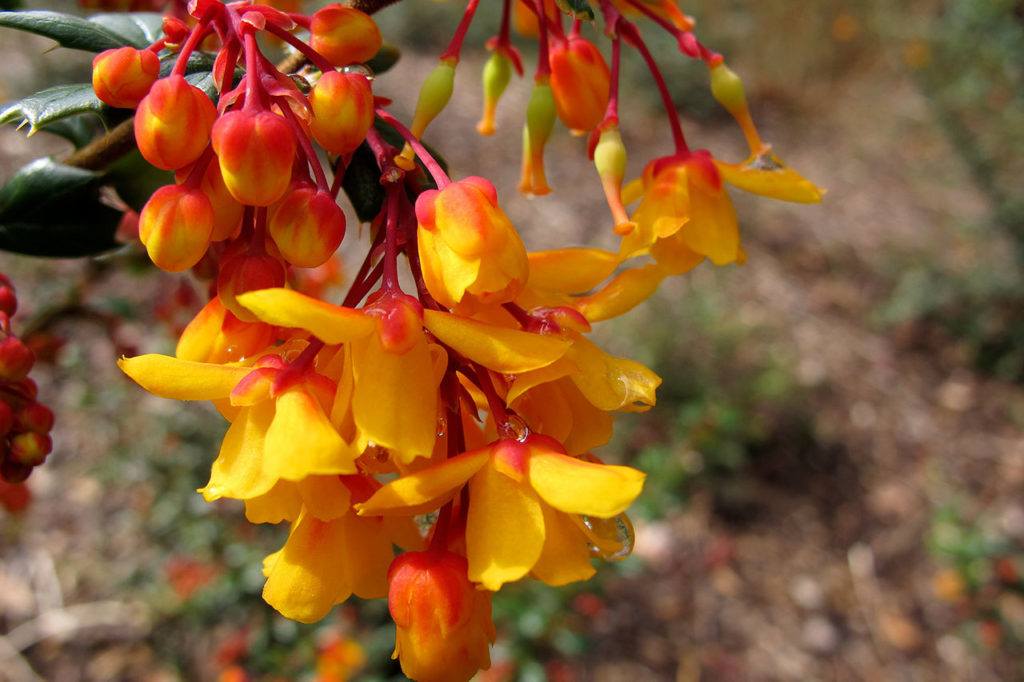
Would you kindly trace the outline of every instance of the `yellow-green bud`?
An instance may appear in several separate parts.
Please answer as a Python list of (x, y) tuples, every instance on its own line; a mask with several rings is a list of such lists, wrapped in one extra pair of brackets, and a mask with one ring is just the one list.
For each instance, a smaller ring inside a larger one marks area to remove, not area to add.
[(556, 108), (553, 93), (550, 85), (546, 80), (535, 84), (527, 107), (526, 124), (531, 145), (537, 148), (541, 147), (545, 144), (553, 129), (556, 116)]
[(483, 70), (482, 79), (484, 98), (484, 109), (482, 117), (476, 128), (483, 135), (492, 135), (495, 131), (495, 114), (498, 101), (510, 82), (512, 70), (512, 65), (508, 57), (496, 49), (491, 55)]
[(427, 127), (446, 106), (451, 98), (454, 89), (455, 63), (447, 60), (442, 60), (427, 77), (423, 82), (419, 95), (411, 128), (412, 133), (419, 138)]
[(602, 132), (594, 151), (594, 163), (601, 178), (608, 177), (621, 180), (625, 174), (627, 159), (627, 153), (618, 128), (612, 127)]
[(713, 96), (725, 109), (735, 116), (747, 109), (747, 103), (744, 86), (740, 77), (722, 62), (710, 69), (711, 89)]

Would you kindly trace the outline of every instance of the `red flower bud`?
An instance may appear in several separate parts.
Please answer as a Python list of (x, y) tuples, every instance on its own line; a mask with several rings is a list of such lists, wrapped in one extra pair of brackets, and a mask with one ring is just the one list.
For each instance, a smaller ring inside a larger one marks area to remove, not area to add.
[(403, 672), (414, 680), (469, 680), (478, 670), (490, 667), (488, 645), (496, 635), (491, 621), (489, 593), (477, 590), (467, 577), (467, 560), (453, 552), (432, 550), (424, 552), (406, 552), (395, 559), (388, 572), (388, 606), (397, 629), (395, 653), (400, 659)]
[(335, 253), (345, 234), (346, 224), (343, 212), (330, 194), (309, 186), (304, 186), (291, 190), (274, 210), (269, 222), (269, 233), (285, 260), (298, 267), (316, 267), (323, 264)]
[(9, 336), (0, 341), (0, 379), (7, 381), (20, 381), (26, 378), (35, 361), (34, 354), (21, 340), (13, 336)]
[(0, 506), (10, 513), (18, 513), (22, 511), (27, 507), (31, 500), (31, 494), (27, 486), (20, 484), (8, 483), (0, 479)]
[(15, 290), (8, 284), (2, 284), (0, 287), (0, 312), (5, 313), (8, 317), (12, 317), (16, 313), (18, 304)]
[(162, 26), (167, 43), (173, 45), (179, 45), (185, 41), (189, 34), (189, 28), (182, 20), (171, 16), (164, 16)]
[(564, 41), (557, 41), (551, 46), (550, 55), (551, 76), (550, 82), (558, 116), (569, 129), (578, 132), (590, 130), (600, 123), (607, 107), (610, 89), (610, 72), (599, 50), (589, 41), (579, 36), (571, 35)]
[(369, 80), (360, 74), (352, 73), (329, 72), (324, 74), (309, 93), (309, 100), (314, 116), (310, 126), (313, 135), (317, 142), (329, 152), (341, 155), (354, 151), (363, 141), (374, 120), (374, 106), (373, 95)]
[(52, 428), (54, 423), (54, 414), (48, 407), (40, 403), (32, 403), (19, 411), (15, 418), (15, 426), (18, 431), (28, 431), (46, 435)]
[(243, 253), (223, 261), (217, 280), (217, 294), (222, 304), (239, 319), (249, 323), (257, 320), (253, 314), (237, 303), (236, 296), (245, 292), (284, 286), (286, 278), (285, 268), (278, 260), (267, 254), (259, 255)]
[[(218, 161), (214, 158), (207, 166), (202, 179), (200, 187), (209, 200), (213, 209), (214, 223), (210, 238), (211, 242), (223, 241), (235, 235), (240, 225), (244, 208), (232, 195), (224, 182)], [(176, 172), (176, 180), (183, 183), (189, 175), (191, 167)]]
[(144, 158), (158, 168), (169, 170), (180, 168), (198, 159), (208, 144), (211, 130), (217, 115), (216, 108), (204, 92), (189, 84), (181, 75), (173, 75), (155, 82), (148, 94), (139, 104), (134, 123), (136, 142)]
[(15, 435), (11, 440), (9, 456), (14, 462), (30, 466), (37, 466), (43, 463), (46, 457), (52, 451), (52, 442), (49, 436), (29, 431)]
[(224, 182), (230, 192), (240, 203), (255, 206), (268, 206), (280, 199), (289, 186), (296, 150), (296, 140), (293, 131), (282, 117), (267, 111), (256, 112), (238, 109), (221, 116), (213, 127), (212, 140)]
[(92, 82), (95, 93), (100, 100), (111, 106), (121, 108), (135, 108), (147, 94), (159, 75), (160, 65), (158, 56), (152, 50), (141, 50), (131, 47), (123, 47), (100, 52), (93, 60)]
[(0, 402), (0, 437), (6, 436), (10, 432), (14, 425), (14, 419), (15, 419), (13, 410), (9, 404), (5, 402)]
[(214, 211), (209, 199), (202, 190), (184, 185), (170, 185), (158, 189), (146, 204), (140, 216), (139, 236), (154, 263), (162, 269), (173, 272), (183, 271), (198, 263), (208, 247), (215, 220)]
[(311, 47), (337, 66), (366, 62), (376, 55), (382, 44), (382, 38), (378, 27), (370, 16), (354, 8), (337, 4), (333, 4), (322, 8), (313, 14), (311, 21)]

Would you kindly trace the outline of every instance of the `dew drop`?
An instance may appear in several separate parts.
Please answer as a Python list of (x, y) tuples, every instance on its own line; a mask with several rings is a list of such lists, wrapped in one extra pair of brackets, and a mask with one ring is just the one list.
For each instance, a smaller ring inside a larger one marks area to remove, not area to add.
[(447, 432), (447, 420), (443, 417), (439, 417), (437, 421), (436, 434), (437, 438), (442, 438), (446, 436)]
[(521, 418), (516, 415), (509, 415), (507, 422), (501, 428), (501, 433), (502, 437), (515, 440), (521, 443), (525, 442), (530, 434), (529, 428), (525, 422)]
[(367, 66), (363, 64), (352, 64), (342, 68), (342, 72), (347, 73), (352, 73), (361, 75), (371, 81), (374, 79), (374, 72)]
[(590, 550), (592, 555), (607, 561), (621, 561), (627, 557), (633, 552), (635, 541), (635, 533), (632, 523), (626, 514), (621, 514), (609, 519), (604, 519), (586, 516), (580, 517), (584, 528), (584, 532), (590, 543)]

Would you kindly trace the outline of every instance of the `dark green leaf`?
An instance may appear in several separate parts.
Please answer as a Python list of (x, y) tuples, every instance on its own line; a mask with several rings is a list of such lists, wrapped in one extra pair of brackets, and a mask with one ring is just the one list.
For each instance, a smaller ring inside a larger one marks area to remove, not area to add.
[(352, 205), (360, 221), (367, 222), (373, 219), (379, 213), (385, 197), (384, 190), (380, 182), (381, 173), (374, 156), (368, 145), (364, 142), (354, 153), (343, 179), (342, 186)]
[(23, 167), (0, 191), (0, 249), (28, 255), (55, 257), (79, 257), (97, 254), (118, 247), (114, 235), (121, 217), (120, 212), (101, 203), (99, 193), (102, 176), (95, 172), (67, 166), (48, 159), (39, 159)]
[(400, 52), (398, 48), (392, 45), (386, 44), (380, 48), (377, 54), (366, 63), (366, 66), (376, 75), (382, 74), (390, 69), (396, 64), (400, 57)]
[(0, 110), (0, 124), (19, 122), (19, 126), (27, 123), (30, 127), (30, 134), (56, 121), (72, 116), (88, 113), (100, 115), (108, 108), (96, 97), (91, 84), (72, 84), (52, 87), (33, 94)]
[(64, 138), (71, 142), (76, 149), (85, 146), (103, 130), (103, 126), (98, 119), (91, 117), (78, 116), (58, 120), (48, 124), (41, 131), (54, 134)]
[(100, 24), (76, 16), (50, 11), (18, 11), (14, 12), (0, 12), (0, 27), (8, 27), (33, 33), (53, 39), (64, 47), (95, 52), (120, 47), (131, 44), (127, 38)]
[(136, 13), (103, 13), (90, 16), (88, 21), (101, 25), (127, 40), (128, 44), (140, 49), (148, 47), (162, 37), (163, 29), (163, 15), (153, 12), (138, 12)]
[(576, 19), (590, 21), (594, 21), (594, 12), (588, 0), (556, 0), (557, 6), (565, 13)]

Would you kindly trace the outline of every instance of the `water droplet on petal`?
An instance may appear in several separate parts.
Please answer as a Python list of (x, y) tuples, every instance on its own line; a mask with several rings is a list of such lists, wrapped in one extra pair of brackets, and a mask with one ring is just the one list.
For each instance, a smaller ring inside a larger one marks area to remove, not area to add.
[(443, 417), (439, 417), (437, 421), (436, 434), (437, 438), (442, 438), (446, 436), (447, 430), (447, 420)]
[(353, 73), (361, 75), (372, 81), (374, 78), (374, 72), (367, 66), (363, 64), (352, 64), (342, 68), (342, 72), (347, 73)]
[(499, 427), (500, 434), (503, 438), (512, 439), (522, 443), (526, 441), (530, 434), (529, 428), (525, 422), (521, 418), (516, 415), (510, 415), (506, 423)]
[(604, 519), (586, 516), (580, 517), (584, 528), (584, 532), (590, 543), (591, 555), (607, 561), (621, 561), (630, 555), (634, 549), (635, 539), (635, 533), (632, 523), (626, 514), (621, 514), (609, 519)]

